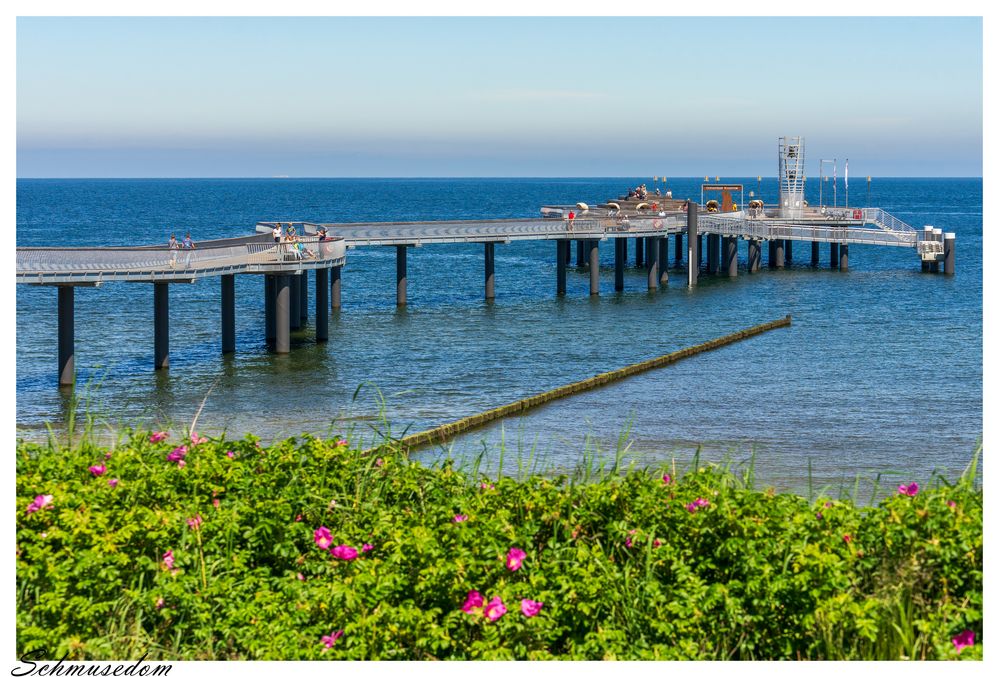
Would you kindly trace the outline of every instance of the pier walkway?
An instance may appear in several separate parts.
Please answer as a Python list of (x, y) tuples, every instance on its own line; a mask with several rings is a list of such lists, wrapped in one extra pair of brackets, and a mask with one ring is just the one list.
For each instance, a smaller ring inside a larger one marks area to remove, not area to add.
[[(165, 246), (127, 247), (17, 247), (16, 283), (58, 287), (59, 347), (59, 384), (74, 384), (74, 289), (121, 281), (153, 284), (154, 367), (168, 368), (169, 285), (219, 276), (221, 285), (222, 353), (235, 351), (235, 274), (255, 274), (263, 276), (266, 339), (277, 353), (290, 352), (290, 333), (308, 320), (308, 271), (315, 270), (315, 340), (328, 341), (328, 312), (341, 306), (341, 275), (348, 249), (367, 246), (395, 246), (397, 305), (406, 304), (408, 248), (427, 245), (481, 243), (484, 247), (484, 298), (495, 298), (495, 245), (530, 240), (553, 240), (556, 244), (556, 294), (566, 293), (566, 270), (571, 262), (571, 242), (576, 241), (576, 266), (589, 268), (590, 295), (600, 294), (600, 242), (614, 241), (615, 291), (622, 291), (630, 241), (634, 240), (634, 265), (647, 269), (649, 292), (669, 283), (669, 239), (673, 237), (675, 266), (686, 260), (687, 286), (696, 286), (699, 274), (738, 277), (738, 240), (748, 241), (745, 270), (752, 274), (760, 269), (762, 242), (769, 243), (768, 267), (781, 268), (792, 262), (792, 242), (805, 241), (811, 244), (811, 265), (819, 266), (819, 244), (829, 244), (829, 267), (848, 270), (850, 244), (913, 248), (921, 259), (923, 271), (954, 273), (954, 235), (928, 226), (919, 232), (879, 208), (805, 208), (794, 218), (782, 218), (776, 208), (758, 207), (725, 213), (706, 211), (690, 200), (682, 210), (651, 212), (646, 203), (610, 202), (590, 209), (587, 205), (544, 207), (540, 218), (360, 223), (281, 222), (303, 233), (301, 249), (289, 243), (275, 243), (270, 233), (276, 222), (257, 223), (257, 235), (198, 243), (195, 249), (170, 249)], [(329, 236), (322, 242), (316, 234), (325, 226)]]

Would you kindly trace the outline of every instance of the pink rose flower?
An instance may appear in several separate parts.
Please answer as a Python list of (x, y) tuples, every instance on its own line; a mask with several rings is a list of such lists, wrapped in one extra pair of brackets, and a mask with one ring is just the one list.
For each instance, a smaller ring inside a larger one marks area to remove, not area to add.
[(671, 478), (669, 474), (664, 474), (662, 477), (662, 481), (664, 485), (667, 485), (671, 483)]
[(108, 484), (111, 488), (115, 488), (119, 483), (119, 479), (115, 478), (108, 480)]
[(190, 528), (195, 530), (199, 529), (203, 521), (202, 517), (198, 514), (194, 515), (196, 516), (187, 519), (186, 522)]
[(468, 614), (476, 613), (476, 610), (482, 608), (485, 602), (484, 598), (479, 591), (475, 590), (469, 591), (465, 602), (462, 607), (462, 611)]
[(208, 441), (208, 438), (206, 437), (199, 436), (196, 432), (192, 431), (190, 440), (191, 442), (191, 446), (193, 447)]
[(327, 651), (333, 647), (338, 639), (340, 639), (344, 633), (342, 629), (321, 638), (321, 642), (325, 645), (323, 652)]
[(507, 610), (499, 596), (494, 596), (485, 606), (483, 610), (483, 614), (488, 621), (495, 622), (505, 614)]
[(358, 557), (358, 552), (355, 548), (340, 544), (330, 550), (330, 551), (334, 558), (350, 561)]
[(506, 566), (510, 571), (515, 571), (521, 568), (523, 561), (527, 555), (523, 550), (516, 548), (511, 548), (508, 552), (506, 560)]
[(899, 493), (905, 495), (910, 496), (914, 496), (918, 493), (919, 489), (918, 483), (914, 482), (907, 485), (903, 484), (898, 487)]
[(27, 508), (27, 513), (32, 513), (44, 508), (49, 508), (54, 499), (53, 495), (38, 495)]
[(175, 562), (173, 554), (172, 549), (165, 552), (162, 559), (163, 563), (168, 570), (173, 570), (175, 567)]
[(336, 441), (336, 447), (344, 447), (348, 446), (348, 441), (344, 438), (338, 438)]
[(708, 500), (703, 498), (698, 498), (694, 501), (685, 506), (688, 512), (693, 513), (701, 508), (709, 506), (710, 504)]
[(468, 520), (468, 516), (463, 514), (456, 514), (451, 521), (454, 523), (460, 523), (464, 522)]
[(521, 604), (521, 609), (524, 616), (528, 617), (532, 617), (537, 615), (543, 606), (543, 603), (528, 599), (522, 599)]
[(373, 545), (369, 543), (365, 543), (362, 547), (361, 551), (362, 553), (366, 553), (374, 549)]
[(149, 441), (152, 443), (156, 443), (167, 439), (168, 433), (164, 431), (158, 431), (150, 434)]
[(212, 502), (214, 508), (217, 509), (220, 507), (220, 499), (216, 498), (214, 498)]
[(849, 534), (844, 534), (842, 538), (845, 543), (849, 544), (852, 540), (852, 536)]
[(952, 643), (959, 654), (964, 649), (974, 645), (975, 633), (970, 630), (965, 630), (952, 638)]
[(185, 445), (180, 445), (172, 450), (165, 459), (169, 462), (176, 462), (180, 465), (188, 452), (188, 447)]
[(314, 543), (320, 548), (326, 550), (332, 545), (332, 536), (330, 531), (326, 526), (322, 526), (314, 531)]
[(230, 450), (226, 452), (226, 456), (231, 459), (235, 457), (235, 453), (232, 451)]
[(92, 476), (97, 477), (105, 474), (107, 469), (105, 465), (101, 464), (102, 465), (98, 465), (90, 466), (88, 469)]

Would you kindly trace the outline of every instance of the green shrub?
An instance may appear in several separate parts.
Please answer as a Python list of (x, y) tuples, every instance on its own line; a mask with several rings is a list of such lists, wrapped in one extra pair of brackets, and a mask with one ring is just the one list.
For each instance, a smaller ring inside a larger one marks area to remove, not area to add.
[[(17, 444), (17, 645), (19, 653), (39, 650), (48, 659), (134, 659), (148, 653), (150, 659), (725, 659), (817, 659), (982, 658), (982, 495), (969, 474), (954, 486), (941, 480), (911, 496), (898, 493), (869, 508), (822, 497), (811, 504), (799, 496), (754, 490), (725, 469), (700, 466), (666, 483), (663, 470), (604, 473), (586, 483), (568, 476), (489, 480), (464, 476), (449, 464), (427, 469), (387, 446), (366, 454), (334, 442), (305, 437), (262, 447), (254, 439), (151, 442), (147, 433), (135, 432), (109, 452), (87, 444), (75, 449)], [(471, 590), (504, 602), (506, 614), (491, 622), (479, 607), (462, 611)], [(337, 559), (315, 542), (319, 527), (329, 528), (333, 545), (349, 545), (359, 552), (354, 560)], [(958, 653), (951, 639), (968, 630), (976, 632), (975, 644)], [(505, 566), (511, 547), (527, 553), (520, 569)], [(533, 617), (521, 612), (524, 598), (543, 604)], [(28, 512), (37, 495), (54, 497), (47, 506)], [(166, 458), (180, 442), (189, 448), (185, 457)], [(89, 466), (107, 466), (95, 477)]]

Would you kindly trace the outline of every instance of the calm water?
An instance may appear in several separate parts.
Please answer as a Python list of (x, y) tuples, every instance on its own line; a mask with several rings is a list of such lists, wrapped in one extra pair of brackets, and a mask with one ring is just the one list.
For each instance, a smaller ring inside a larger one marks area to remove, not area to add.
[[(936, 468), (954, 473), (966, 465), (982, 432), (982, 183), (980, 179), (876, 179), (871, 200), (918, 229), (928, 223), (957, 233), (957, 276), (923, 275), (913, 250), (852, 245), (849, 273), (809, 268), (809, 245), (795, 242), (793, 267), (730, 280), (703, 277), (697, 290), (687, 291), (677, 270), (670, 288), (648, 295), (643, 270), (628, 269), (625, 293), (613, 293), (613, 246), (602, 246), (602, 297), (588, 298), (588, 272), (570, 268), (567, 297), (555, 299), (554, 243), (526, 242), (496, 247), (496, 302), (482, 300), (482, 245), (437, 245), (409, 251), (409, 307), (399, 311), (394, 304), (394, 249), (352, 249), (343, 276), (343, 310), (331, 318), (330, 343), (316, 346), (311, 325), (298, 335), (298, 347), (288, 356), (270, 355), (264, 343), (262, 278), (237, 277), (237, 354), (220, 357), (218, 279), (171, 287), (171, 367), (168, 373), (152, 372), (152, 291), (149, 285), (116, 283), (76, 292), (77, 392), (86, 393), (90, 410), (111, 425), (140, 422), (148, 426), (187, 424), (210, 389), (198, 428), (267, 438), (350, 427), (369, 436), (382, 408), (394, 431), (418, 430), (791, 313), (794, 326), (548, 406), (458, 439), (451, 452), (466, 459), (487, 448), (486, 465), (497, 466), (502, 437), (509, 469), (518, 450), (559, 468), (574, 465), (587, 443), (611, 451), (626, 430), (632, 459), (688, 459), (699, 444), (707, 458), (744, 458), (755, 448), (758, 474), (781, 487), (802, 488), (811, 462), (814, 482), (833, 483), (888, 470), (921, 480)], [(534, 216), (542, 203), (601, 202), (642, 180), (638, 179), (377, 180), (19, 180), (17, 186), (17, 245), (118, 245), (155, 242), (190, 231), (196, 240), (250, 233), (257, 220), (357, 221)], [(56, 290), (17, 286), (17, 423), (22, 437), (43, 437), (46, 423), (64, 427), (71, 402), (56, 386)], [(675, 197), (698, 197), (699, 179), (670, 180)], [(852, 204), (866, 204), (865, 184), (855, 181)], [(775, 199), (776, 179), (763, 182), (764, 198)], [(441, 452), (430, 450), (417, 455), (429, 461)]]

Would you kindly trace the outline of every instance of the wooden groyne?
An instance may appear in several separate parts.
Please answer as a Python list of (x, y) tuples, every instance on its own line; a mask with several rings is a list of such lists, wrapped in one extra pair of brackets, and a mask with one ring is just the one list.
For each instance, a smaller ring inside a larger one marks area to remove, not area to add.
[(408, 451), (430, 444), (443, 444), (452, 437), (505, 417), (517, 414), (553, 401), (603, 386), (646, 371), (663, 367), (689, 357), (747, 339), (771, 330), (791, 326), (791, 314), (783, 318), (761, 324), (702, 343), (618, 369), (598, 374), (590, 378), (576, 382), (471, 416), (402, 438), (400, 442), (404, 450)]

